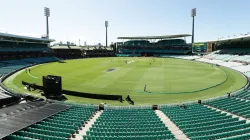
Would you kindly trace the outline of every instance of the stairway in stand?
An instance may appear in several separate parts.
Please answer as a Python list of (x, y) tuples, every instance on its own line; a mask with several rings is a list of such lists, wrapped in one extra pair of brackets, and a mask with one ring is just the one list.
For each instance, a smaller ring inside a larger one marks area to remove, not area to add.
[(163, 122), (168, 128), (175, 137), (176, 139), (181, 140), (189, 140), (189, 138), (187, 138), (187, 136), (179, 129), (180, 128), (176, 126), (168, 117), (169, 116), (166, 116), (163, 112), (159, 110), (155, 110), (155, 112)]

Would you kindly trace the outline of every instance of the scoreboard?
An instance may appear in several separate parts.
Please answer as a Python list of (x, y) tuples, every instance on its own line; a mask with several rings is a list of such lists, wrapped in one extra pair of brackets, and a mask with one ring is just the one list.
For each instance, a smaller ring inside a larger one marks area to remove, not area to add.
[(212, 43), (207, 42), (205, 43), (193, 43), (192, 45), (192, 49), (194, 53), (203, 53), (212, 52)]

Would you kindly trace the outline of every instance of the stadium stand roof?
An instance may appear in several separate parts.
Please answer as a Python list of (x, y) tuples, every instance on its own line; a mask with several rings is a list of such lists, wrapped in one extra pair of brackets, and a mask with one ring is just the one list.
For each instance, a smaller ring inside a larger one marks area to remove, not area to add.
[(25, 103), (16, 105), (1, 109), (0, 112), (0, 139), (13, 133), (24, 128), (42, 120), (48, 117), (71, 107), (68, 106), (59, 104), (49, 104), (45, 102), (28, 102), (30, 103)]
[(82, 47), (78, 46), (71, 46), (61, 45), (58, 45), (50, 47), (53, 49), (82, 49)]
[(237, 36), (225, 38), (222, 38), (216, 41), (217, 42), (225, 43), (228, 42), (233, 42), (245, 40), (250, 40), (250, 34), (246, 34), (246, 35)]
[(32, 37), (17, 35), (5, 33), (0, 33), (0, 38), (8, 38), (21, 39), (35, 41), (40, 41), (51, 42), (56, 41), (54, 39), (40, 38)]
[(168, 39), (173, 38), (188, 37), (192, 35), (189, 34), (178, 34), (174, 35), (170, 35), (156, 36), (144, 36), (130, 37), (119, 37), (116, 39)]
[(229, 37), (221, 38), (217, 40), (202, 41), (198, 42), (201, 43), (205, 42), (218, 43), (226, 43), (233, 42), (244, 41), (242, 40), (247, 41), (245, 40), (249, 41), (250, 39), (250, 34), (246, 34), (244, 35)]

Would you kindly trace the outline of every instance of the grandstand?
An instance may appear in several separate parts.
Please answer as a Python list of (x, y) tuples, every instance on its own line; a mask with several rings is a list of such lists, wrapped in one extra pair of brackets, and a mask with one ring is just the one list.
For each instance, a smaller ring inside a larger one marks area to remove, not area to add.
[(102, 46), (84, 46), (83, 49), (84, 53), (86, 57), (111, 57), (115, 56), (115, 54), (112, 46), (108, 47)]
[(54, 52), (55, 56), (62, 59), (71, 59), (82, 58), (84, 57), (84, 53), (82, 47), (74, 45), (75, 44), (64, 44), (60, 43), (58, 44), (54, 44), (51, 48)]
[(113, 50), (112, 46), (108, 47), (103, 46), (99, 45), (89, 46), (78, 46), (74, 44), (70, 43), (66, 44), (60, 43), (55, 43), (51, 48), (54, 52), (55, 56), (62, 59), (71, 59), (95, 57), (111, 57), (115, 56), (114, 50)]
[(54, 41), (53, 39), (39, 38), (29, 37), (17, 35), (2, 33), (0, 33), (0, 60), (5, 60), (16, 59), (34, 57), (52, 56), (52, 51), (48, 46), (49, 43)]
[[(118, 46), (118, 52), (117, 56), (160, 56), (168, 54), (187, 54), (191, 52), (191, 46), (187, 44), (185, 40), (183, 39), (178, 39), (183, 37), (183, 38), (191, 36), (192, 35), (186, 34), (182, 34), (178, 35), (173, 35), (159, 36), (129, 37), (118, 37), (118, 39), (125, 40), (129, 40), (122, 43), (122, 44)], [(157, 40), (157, 42), (150, 42), (151, 40), (153, 41)]]

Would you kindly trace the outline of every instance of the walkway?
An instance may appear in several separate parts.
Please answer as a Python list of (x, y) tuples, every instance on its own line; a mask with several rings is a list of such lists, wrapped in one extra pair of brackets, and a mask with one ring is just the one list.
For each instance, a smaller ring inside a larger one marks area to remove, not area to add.
[(168, 126), (168, 128), (175, 137), (177, 140), (189, 140), (189, 138), (187, 138), (187, 136), (183, 133), (184, 132), (180, 130), (179, 127), (176, 126), (168, 117), (169, 116), (166, 116), (163, 112), (159, 110), (155, 110), (155, 112), (163, 122), (164, 123), (167, 128)]
[(71, 138), (71, 140), (83, 140), (83, 136), (87, 134), (85, 133), (91, 128), (94, 123), (102, 113), (104, 111), (97, 111), (95, 115), (88, 121), (87, 120), (87, 124), (86, 122), (84, 128), (83, 126), (81, 130), (79, 130), (79, 134), (78, 135), (77, 133), (75, 138)]

